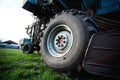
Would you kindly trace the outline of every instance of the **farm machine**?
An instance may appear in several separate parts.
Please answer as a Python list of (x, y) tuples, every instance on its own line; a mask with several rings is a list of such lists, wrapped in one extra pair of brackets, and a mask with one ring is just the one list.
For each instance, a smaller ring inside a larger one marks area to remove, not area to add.
[(66, 71), (71, 70), (76, 68), (76, 69), (80, 71), (83, 70), (91, 74), (103, 76), (120, 79), (120, 0), (24, 0), (23, 7), (25, 9), (28, 11), (32, 12), (35, 17), (36, 21), (34, 22), (25, 29), (27, 29), (27, 33), (30, 37), (29, 42), (23, 43), (22, 48), (23, 52), (27, 54), (31, 53), (35, 50), (36, 50), (40, 53), (41, 53), (43, 60), (46, 64), (47, 65), (52, 68), (59, 71)]

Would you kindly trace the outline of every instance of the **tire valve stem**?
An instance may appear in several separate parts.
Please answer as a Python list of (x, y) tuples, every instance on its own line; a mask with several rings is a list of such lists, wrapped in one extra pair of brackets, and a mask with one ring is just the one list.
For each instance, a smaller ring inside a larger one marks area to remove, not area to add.
[(64, 56), (63, 60), (67, 59), (65, 58)]

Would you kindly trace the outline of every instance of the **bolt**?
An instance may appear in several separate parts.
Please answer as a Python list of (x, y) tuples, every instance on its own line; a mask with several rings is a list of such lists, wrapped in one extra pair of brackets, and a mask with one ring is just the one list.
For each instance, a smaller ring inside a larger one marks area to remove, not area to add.
[(55, 44), (58, 45), (58, 43)]
[(65, 46), (63, 45), (62, 43), (61, 47)]
[(64, 36), (63, 39), (66, 39)]
[(63, 38), (63, 35), (61, 35), (61, 38)]
[(60, 47), (60, 45), (57, 46)]
[(62, 37), (58, 36), (58, 40), (59, 39)]
[(55, 40), (58, 41), (58, 39)]

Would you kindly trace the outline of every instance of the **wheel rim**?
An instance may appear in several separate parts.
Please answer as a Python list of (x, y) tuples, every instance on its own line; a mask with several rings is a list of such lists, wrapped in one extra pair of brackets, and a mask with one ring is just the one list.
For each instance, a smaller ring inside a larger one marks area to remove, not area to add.
[(61, 57), (68, 53), (68, 52), (71, 48), (73, 43), (73, 36), (72, 31), (69, 27), (69, 26), (62, 24), (63, 25), (58, 25), (53, 28), (47, 38), (47, 47), (50, 55), (54, 56), (55, 57)]

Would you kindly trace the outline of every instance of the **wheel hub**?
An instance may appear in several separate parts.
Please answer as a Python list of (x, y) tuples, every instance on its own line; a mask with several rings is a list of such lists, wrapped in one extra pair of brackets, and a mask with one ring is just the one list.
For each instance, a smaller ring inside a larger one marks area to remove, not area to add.
[(68, 38), (66, 34), (62, 33), (58, 33), (55, 38), (54, 43), (56, 49), (58, 50), (62, 50), (67, 46), (68, 42)]

